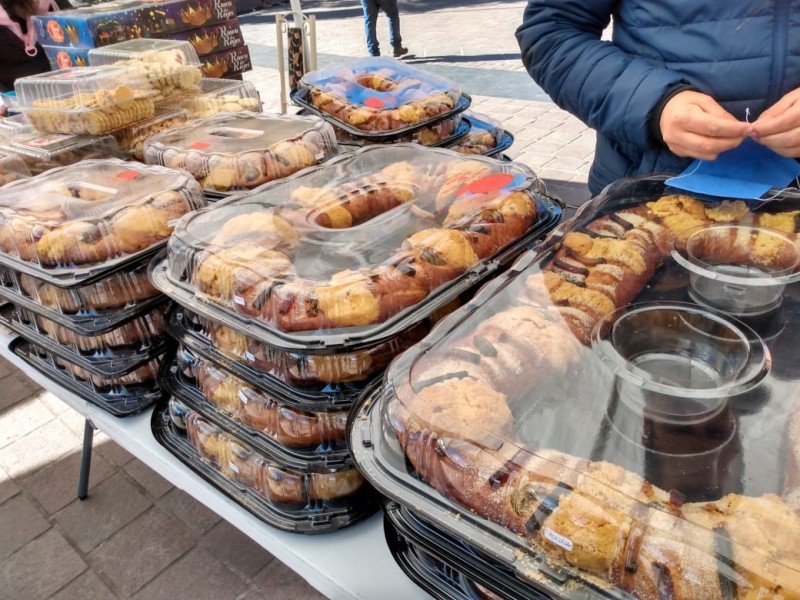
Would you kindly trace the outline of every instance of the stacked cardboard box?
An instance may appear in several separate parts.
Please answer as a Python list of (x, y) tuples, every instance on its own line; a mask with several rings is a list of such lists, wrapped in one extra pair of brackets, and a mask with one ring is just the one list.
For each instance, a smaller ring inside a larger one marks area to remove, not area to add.
[(209, 77), (232, 77), (252, 68), (248, 50), (244, 42), (237, 18), (235, 0), (162, 0), (156, 3), (143, 0), (112, 0), (112, 1), (34, 18), (37, 34), (53, 69), (88, 65), (88, 51), (93, 48), (138, 38), (154, 38), (186, 40), (194, 45), (201, 60), (204, 74)]

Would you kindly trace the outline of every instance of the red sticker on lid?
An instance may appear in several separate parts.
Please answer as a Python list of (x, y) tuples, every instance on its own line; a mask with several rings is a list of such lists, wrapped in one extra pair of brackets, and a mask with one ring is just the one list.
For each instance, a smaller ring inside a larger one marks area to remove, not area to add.
[(128, 180), (132, 180), (139, 177), (140, 173), (132, 170), (127, 170), (119, 173), (116, 177), (120, 179)]
[(385, 108), (385, 103), (381, 99), (374, 97), (369, 97), (364, 101), (364, 105), (371, 108)]
[(483, 177), (459, 189), (456, 195), (469, 194), (483, 194), (499, 190), (507, 186), (514, 181), (514, 176), (507, 173), (495, 173)]
[(202, 141), (198, 141), (193, 143), (190, 147), (193, 149), (206, 149), (210, 147), (212, 143), (208, 142)]

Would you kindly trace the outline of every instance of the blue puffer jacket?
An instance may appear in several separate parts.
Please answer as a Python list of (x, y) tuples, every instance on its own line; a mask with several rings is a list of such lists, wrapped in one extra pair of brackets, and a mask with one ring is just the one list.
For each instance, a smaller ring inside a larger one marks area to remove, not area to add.
[[(742, 121), (749, 107), (751, 121), (790, 90), (800, 87), (800, 0), (734, 0), (730, 1), (664, 0), (529, 0), (522, 25), (517, 31), (523, 62), (533, 78), (560, 107), (570, 112), (598, 131), (595, 159), (589, 178), (590, 190), (596, 194), (609, 183), (621, 177), (656, 172), (681, 172), (691, 160), (679, 158), (653, 137), (648, 126), (649, 117), (662, 98), (678, 85), (688, 84), (709, 95)], [(614, 16), (613, 44), (599, 39)]]

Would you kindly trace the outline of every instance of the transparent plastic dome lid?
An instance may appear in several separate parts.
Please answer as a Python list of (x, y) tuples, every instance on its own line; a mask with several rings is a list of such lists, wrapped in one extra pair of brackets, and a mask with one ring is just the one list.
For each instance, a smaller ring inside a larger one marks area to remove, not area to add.
[(480, 113), (470, 110), (463, 112), (465, 121), (471, 126), (467, 134), (448, 147), (464, 154), (476, 154), (493, 156), (505, 150), (512, 145), (514, 139), (512, 135), (505, 130), (499, 121)]
[(126, 106), (141, 97), (150, 97), (153, 92), (145, 71), (138, 66), (118, 66), (86, 67), (64, 69), (44, 73), (16, 79), (15, 88), (21, 111), (28, 111), (32, 109), (56, 109), (67, 112), (82, 112), (117, 106)]
[(308, 73), (301, 79), (298, 92), (293, 97), (296, 102), (319, 114), (328, 116), (348, 132), (364, 136), (403, 133), (464, 110), (469, 106), (469, 100), (454, 82), (394, 59), (381, 57), (360, 59), (339, 66)]
[(160, 62), (169, 63), (177, 66), (192, 65), (201, 65), (196, 51), (190, 42), (186, 41), (163, 39), (141, 38), (109, 45), (89, 50), (89, 61), (91, 66), (98, 66), (114, 64), (124, 61)]
[[(391, 363), (381, 388), (370, 395), (362, 412), (354, 418), (350, 440), (358, 465), (380, 491), (462, 538), (475, 541), (534, 585), (560, 598), (573, 598), (580, 588), (599, 597), (670, 598), (797, 598), (800, 591), (800, 395), (796, 342), (800, 329), (799, 283), (788, 284), (771, 310), (748, 319), (713, 306), (692, 290), (691, 271), (673, 258), (673, 250), (701, 226), (760, 226), (797, 241), (799, 199), (787, 197), (762, 207), (738, 201), (706, 202), (665, 190), (662, 177), (620, 182), (590, 204), (540, 251), (524, 254), (508, 272), (485, 286), (472, 302), (440, 322), (429, 336)], [(762, 232), (762, 237), (740, 234), (706, 239), (704, 249), (760, 264), (767, 255), (783, 266), (794, 265), (793, 251)]]
[(185, 172), (111, 159), (107, 160), (86, 160), (74, 165), (51, 170), (41, 175), (7, 185), (0, 201), (0, 263), (27, 272), (57, 285), (76, 284), (98, 274), (98, 265), (109, 267), (154, 248), (166, 240), (180, 217), (206, 203), (199, 185)]
[[(151, 273), (158, 288), (200, 313), (266, 342), (286, 348), (341, 348), (354, 343), (373, 344), (399, 332), (391, 330), (418, 306), (432, 311), (455, 296), (437, 293), (451, 283), (468, 287), (497, 266), (498, 252), (530, 240), (530, 235), (540, 235), (559, 220), (560, 208), (537, 192), (541, 184), (525, 166), (482, 158), (469, 158), (449, 151), (428, 149), (414, 144), (370, 147), (291, 177), (182, 220), (171, 240), (166, 264), (155, 264)], [(416, 315), (420, 321), (429, 313)]]
[(30, 171), (22, 160), (14, 154), (0, 153), (0, 187), (20, 179), (25, 178), (30, 176)]
[[(261, 114), (247, 113), (222, 114), (196, 121), (152, 138), (147, 142), (152, 148), (166, 152), (170, 149), (195, 151), (199, 154), (240, 154), (251, 151), (268, 149), (272, 146), (297, 138), (310, 131), (329, 132), (328, 126), (322, 121), (314, 117), (273, 116)], [(329, 150), (329, 146), (335, 146), (335, 141), (328, 140), (328, 148), (324, 145), (318, 150), (325, 155)]]
[[(125, 158), (113, 136), (96, 136), (57, 134), (43, 134), (39, 132), (33, 131), (28, 133), (19, 135), (14, 139), (0, 146), (1, 151), (23, 155), (50, 165), (36, 165), (53, 167), (73, 164), (84, 158)], [(46, 169), (37, 169), (38, 174)]]

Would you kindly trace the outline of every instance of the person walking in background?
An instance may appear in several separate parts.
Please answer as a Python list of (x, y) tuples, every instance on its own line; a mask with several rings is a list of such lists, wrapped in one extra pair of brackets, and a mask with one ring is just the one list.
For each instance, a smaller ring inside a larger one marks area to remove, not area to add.
[[(593, 195), (618, 178), (651, 173), (680, 173), (695, 159), (713, 160), (721, 153), (739, 146), (747, 136), (786, 157), (800, 157), (800, 0), (743, 0), (725, 3), (678, 0), (529, 0), (517, 36), (526, 70), (557, 104), (597, 131), (595, 158), (588, 179)], [(600, 39), (613, 15), (613, 34), (611, 42)]]
[(377, 22), (379, 11), (383, 10), (389, 20), (389, 28), (390, 42), (393, 48), (392, 56), (398, 58), (407, 54), (409, 49), (403, 47), (401, 38), (399, 13), (397, 0), (361, 0), (365, 25), (367, 46), (370, 56), (380, 56), (380, 50), (377, 35)]

